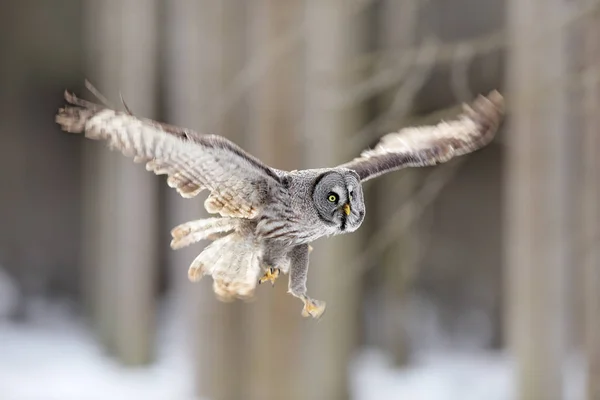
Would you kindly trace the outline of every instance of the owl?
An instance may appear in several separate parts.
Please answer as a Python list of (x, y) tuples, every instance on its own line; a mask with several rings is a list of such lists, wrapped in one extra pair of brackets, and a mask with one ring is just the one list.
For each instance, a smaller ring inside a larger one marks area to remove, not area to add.
[(179, 249), (207, 239), (209, 243), (191, 263), (188, 270), (189, 280), (197, 281), (207, 274), (213, 278), (213, 290), (219, 300), (251, 299), (258, 284), (269, 282), (273, 285), (280, 274), (288, 274), (288, 292), (303, 302), (302, 316), (318, 318), (325, 312), (326, 302), (308, 297), (306, 286), (311, 242), (323, 237), (354, 232), (361, 226), (366, 213), (362, 185), (365, 181), (402, 168), (433, 166), (484, 147), (493, 139), (504, 114), (504, 99), (497, 90), (476, 98), (471, 105), (464, 104), (461, 114), (452, 120), (429, 126), (409, 127), (383, 136), (375, 146), (362, 152), (359, 157), (337, 167), (286, 171), (272, 168), (222, 136), (198, 133), (192, 130), (133, 115), (125, 103), (123, 111), (81, 99), (65, 91), (66, 106), (57, 112), (56, 121), (65, 132), (84, 134), (86, 138), (105, 141), (109, 147), (145, 165), (146, 169), (158, 175), (167, 175), (167, 184), (185, 198), (193, 198), (205, 190), (210, 193), (203, 204), (207, 211), (218, 216), (186, 222), (172, 229), (171, 249)]

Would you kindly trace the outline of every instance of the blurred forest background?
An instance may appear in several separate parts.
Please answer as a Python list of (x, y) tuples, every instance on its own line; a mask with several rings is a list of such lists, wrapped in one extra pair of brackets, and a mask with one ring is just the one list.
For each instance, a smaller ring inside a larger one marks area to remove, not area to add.
[[(168, 399), (173, 400), (353, 399), (500, 400), (600, 399), (600, 4), (598, 0), (53, 0), (1, 1), (0, 6), (0, 398), (4, 400)], [(308, 286), (315, 297), (327, 301), (328, 311), (319, 322), (302, 318), (298, 301), (286, 293), (287, 279), (258, 289), (256, 302), (218, 303), (208, 278), (195, 285), (187, 280), (187, 267), (204, 244), (176, 252), (169, 249), (170, 229), (183, 221), (205, 217), (202, 200), (183, 200), (159, 178), (101, 144), (61, 132), (53, 120), (66, 88), (89, 99), (83, 84), (86, 77), (117, 105), (121, 91), (134, 113), (201, 131), (225, 135), (275, 168), (292, 169), (337, 165), (376, 143), (379, 136), (411, 124), (429, 124), (458, 114), (461, 103), (496, 88), (507, 97), (507, 118), (494, 142), (483, 150), (436, 167), (400, 171), (365, 184), (368, 215), (357, 233), (314, 242)]]

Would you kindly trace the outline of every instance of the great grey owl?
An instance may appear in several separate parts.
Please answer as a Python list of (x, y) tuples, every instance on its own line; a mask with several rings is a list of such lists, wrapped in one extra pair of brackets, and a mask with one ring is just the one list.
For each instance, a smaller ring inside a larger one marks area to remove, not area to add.
[(362, 183), (379, 175), (406, 167), (432, 166), (480, 149), (493, 139), (504, 114), (504, 101), (499, 92), (493, 91), (487, 96), (480, 96), (454, 120), (430, 126), (411, 127), (383, 136), (375, 148), (364, 151), (358, 158), (334, 168), (309, 169), (289, 172), (269, 167), (222, 136), (204, 134), (133, 115), (125, 104), (125, 111), (119, 111), (83, 100), (68, 92), (64, 95), (69, 105), (59, 110), (55, 120), (67, 132), (84, 133), (87, 138), (107, 141), (109, 146), (146, 165), (147, 170), (168, 176), (167, 183), (185, 198), (193, 198), (206, 188), (210, 193), (204, 204), (207, 211), (221, 216), (182, 223), (173, 229), (171, 247), (178, 249), (206, 239), (213, 240), (191, 263), (188, 273), (190, 280), (196, 281), (205, 275), (212, 275), (214, 293), (223, 301), (251, 297), (258, 283), (269, 281), (273, 284), (280, 273), (289, 274), (289, 293), (303, 301), (302, 316), (320, 317), (325, 309), (325, 302), (309, 298), (306, 285), (311, 242), (321, 237), (352, 232), (359, 228), (365, 217)]

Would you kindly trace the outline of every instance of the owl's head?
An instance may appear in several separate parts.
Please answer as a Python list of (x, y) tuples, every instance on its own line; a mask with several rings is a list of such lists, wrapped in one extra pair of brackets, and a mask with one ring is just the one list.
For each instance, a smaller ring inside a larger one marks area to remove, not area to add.
[(359, 228), (364, 219), (365, 213), (365, 208), (362, 187), (358, 175), (353, 171), (345, 169), (336, 169), (325, 173), (318, 177), (315, 183), (313, 193), (313, 199), (318, 215), (325, 223), (337, 226), (341, 233), (352, 232)]

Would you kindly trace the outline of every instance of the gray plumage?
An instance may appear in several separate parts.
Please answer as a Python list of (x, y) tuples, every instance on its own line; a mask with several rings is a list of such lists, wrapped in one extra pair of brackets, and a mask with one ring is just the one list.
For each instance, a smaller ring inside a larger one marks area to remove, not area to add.
[(361, 183), (384, 173), (402, 168), (435, 165), (483, 147), (493, 139), (503, 115), (503, 97), (496, 90), (485, 97), (479, 96), (471, 107), (467, 106), (457, 119), (431, 126), (408, 128), (384, 136), (375, 148), (363, 152), (360, 157), (338, 167), (287, 172), (271, 168), (223, 137), (204, 134), (132, 115), (128, 108), (123, 112), (82, 100), (67, 92), (65, 97), (69, 105), (59, 110), (56, 120), (66, 132), (84, 133), (87, 138), (106, 141), (110, 147), (146, 165), (146, 169), (160, 175), (167, 175), (167, 184), (186, 198), (193, 198), (204, 190), (211, 192), (203, 204), (208, 212), (222, 216), (184, 223), (173, 229), (171, 247), (177, 249), (208, 239), (213, 240), (191, 263), (188, 273), (191, 280), (196, 281), (206, 274), (212, 276), (214, 290), (218, 298), (225, 301), (252, 296), (258, 283), (275, 280), (280, 273), (289, 274), (289, 292), (304, 302), (303, 316), (320, 317), (325, 309), (325, 303), (308, 297), (306, 289), (310, 243), (321, 237), (352, 232), (359, 228), (365, 218), (365, 207)]

